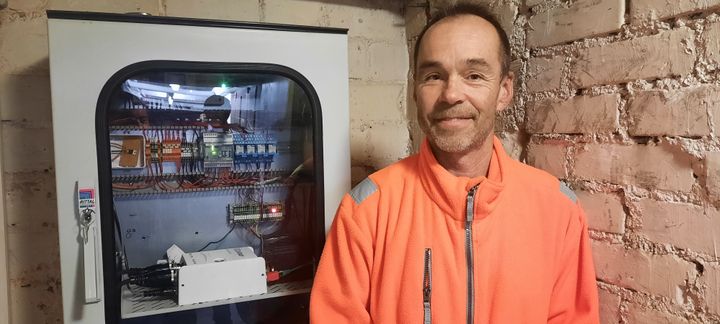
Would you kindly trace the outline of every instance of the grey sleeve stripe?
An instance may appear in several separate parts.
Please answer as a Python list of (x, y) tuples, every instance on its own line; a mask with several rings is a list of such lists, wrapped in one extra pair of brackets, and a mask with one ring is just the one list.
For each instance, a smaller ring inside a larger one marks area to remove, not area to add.
[(376, 191), (377, 191), (377, 186), (370, 178), (366, 178), (352, 189), (349, 194), (352, 197), (356, 204), (360, 204), (368, 197)]
[(575, 203), (577, 203), (577, 197), (575, 193), (568, 187), (566, 183), (562, 182), (560, 182), (560, 191), (564, 194), (571, 200)]

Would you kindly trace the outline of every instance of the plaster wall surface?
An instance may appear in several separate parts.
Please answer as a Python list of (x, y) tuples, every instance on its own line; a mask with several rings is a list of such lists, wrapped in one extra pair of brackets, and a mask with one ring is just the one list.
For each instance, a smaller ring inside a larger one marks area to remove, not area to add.
[(155, 15), (308, 25), (348, 28), (350, 77), (352, 175), (353, 183), (357, 183), (369, 173), (410, 154), (410, 133), (405, 111), (408, 57), (406, 47), (404, 3), (400, 1), (352, 0), (303, 1), (299, 0), (140, 0), (119, 1), (109, 0), (9, 0), (7, 8), (0, 11), (0, 114), (2, 131), (3, 189), (6, 206), (6, 220), (9, 267), (10, 319), (13, 324), (34, 323), (61, 323), (62, 319), (53, 146), (48, 57), (47, 21), (46, 10), (96, 11), (117, 13), (144, 12)]

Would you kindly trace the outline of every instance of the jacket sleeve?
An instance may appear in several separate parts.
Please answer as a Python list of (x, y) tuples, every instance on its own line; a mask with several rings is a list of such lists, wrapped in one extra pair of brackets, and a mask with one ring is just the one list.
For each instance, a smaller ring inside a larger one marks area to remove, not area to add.
[(372, 323), (369, 312), (370, 270), (372, 266), (372, 245), (371, 236), (366, 225), (359, 224), (353, 214), (355, 203), (350, 196), (346, 194), (338, 210), (327, 238), (313, 285), (310, 303), (310, 322), (314, 324), (330, 323), (334, 324), (353, 323), (361, 324)]
[(560, 256), (556, 279), (550, 303), (548, 324), (574, 323), (599, 323), (599, 311), (597, 287), (595, 273), (589, 241), (588, 231), (585, 214), (579, 204), (575, 204), (572, 216), (567, 229)]

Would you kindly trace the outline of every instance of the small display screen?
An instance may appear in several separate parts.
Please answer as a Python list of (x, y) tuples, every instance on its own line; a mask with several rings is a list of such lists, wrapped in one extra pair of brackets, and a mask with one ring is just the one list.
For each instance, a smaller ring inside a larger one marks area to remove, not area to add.
[(94, 191), (85, 189), (86, 190), (80, 190), (79, 193), (79, 199), (84, 199), (82, 200), (89, 199), (93, 199), (93, 192)]

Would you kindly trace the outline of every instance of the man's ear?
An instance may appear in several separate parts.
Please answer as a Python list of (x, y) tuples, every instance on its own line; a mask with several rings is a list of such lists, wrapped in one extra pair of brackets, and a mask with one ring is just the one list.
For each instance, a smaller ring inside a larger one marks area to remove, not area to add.
[(513, 99), (514, 89), (514, 74), (511, 70), (503, 79), (500, 84), (500, 89), (498, 95), (496, 111), (501, 111), (508, 107), (512, 103)]

